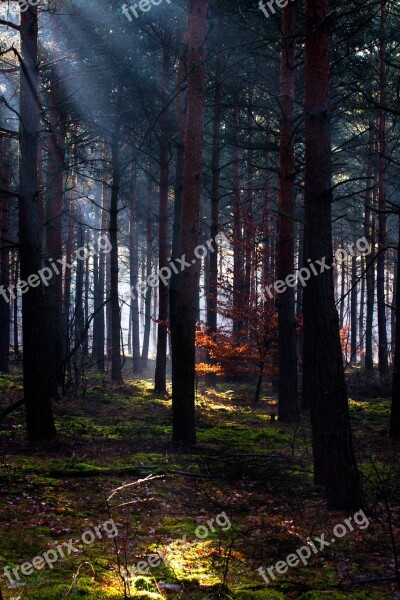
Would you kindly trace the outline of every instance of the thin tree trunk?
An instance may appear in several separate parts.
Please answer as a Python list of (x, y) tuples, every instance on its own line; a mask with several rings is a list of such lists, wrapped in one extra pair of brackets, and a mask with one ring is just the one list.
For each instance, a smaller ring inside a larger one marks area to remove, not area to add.
[[(146, 227), (146, 281), (149, 281), (152, 271), (152, 260), (153, 238), (153, 186), (150, 175), (148, 179), (147, 192)], [(151, 285), (147, 285), (145, 293), (145, 319), (142, 352), (142, 361), (147, 361), (143, 364), (147, 365), (149, 350), (151, 326), (151, 309), (152, 289)]]
[[(18, 318), (18, 296), (16, 292), (13, 302), (13, 347), (14, 353), (16, 360), (19, 360), (19, 341)], [(16, 251), (14, 254), (14, 261), (13, 282), (15, 288), (18, 282), (19, 264), (19, 257)]]
[[(72, 272), (72, 268), (65, 268), (64, 277), (63, 311), (63, 353), (64, 357), (68, 355), (70, 342), (70, 316), (71, 294)], [(66, 248), (66, 263), (71, 264), (74, 239), (76, 212), (76, 204), (74, 200), (71, 200), (69, 210), (69, 221)]]
[[(277, 278), (283, 281), (294, 272), (295, 194), (295, 159), (294, 142), (295, 122), (294, 118), (295, 80), (296, 71), (295, 56), (296, 4), (290, 2), (283, 11), (280, 85), (280, 104), (281, 108), (280, 123), (280, 176), (278, 253)], [(298, 387), (295, 316), (295, 293), (293, 287), (289, 287), (277, 297), (278, 319), (279, 398), (279, 420), (286, 423), (299, 422), (300, 418), (298, 402)]]
[[(82, 260), (78, 260), (77, 262), (75, 288), (75, 302), (74, 319), (75, 329), (74, 342), (76, 346), (80, 346), (82, 342), (82, 338), (84, 334), (84, 311), (83, 304), (84, 282), (84, 264)], [(77, 226), (77, 248), (79, 249), (84, 246), (84, 219), (82, 206), (79, 206), (77, 210), (77, 217), (78, 221)]]
[[(176, 156), (175, 177), (174, 200), (174, 212), (172, 238), (171, 258), (171, 262), (175, 264), (176, 259), (180, 258), (181, 238), (181, 219), (183, 187), (184, 155), (184, 144), (186, 111), (187, 93), (184, 86), (186, 79), (186, 64), (187, 56), (186, 33), (184, 39), (184, 48), (181, 53), (177, 74), (177, 87), (180, 91), (176, 94), (176, 108), (178, 128), (176, 142)], [(178, 313), (178, 293), (179, 279), (178, 274), (172, 269), (172, 274), (169, 289), (169, 309), (170, 331), (175, 331), (177, 327), (177, 322), (180, 317)], [(176, 377), (175, 371), (179, 358), (179, 349), (177, 345), (175, 336), (170, 335), (170, 339), (172, 366), (172, 380), (174, 381)]]
[(374, 306), (375, 276), (375, 220), (373, 216), (371, 217), (374, 206), (374, 195), (373, 187), (375, 182), (374, 177), (373, 159), (374, 151), (374, 134), (373, 123), (369, 122), (369, 141), (368, 146), (369, 148), (367, 170), (367, 186), (365, 198), (365, 210), (364, 235), (370, 244), (371, 252), (369, 259), (367, 259), (366, 284), (366, 321), (365, 344), (365, 367), (368, 372), (372, 373), (374, 368), (373, 357), (373, 328)]
[[(377, 297), (378, 319), (378, 328), (379, 344), (378, 348), (379, 362), (379, 371), (381, 376), (385, 376), (388, 369), (388, 353), (387, 330), (385, 289), (385, 262), (386, 240), (386, 230), (387, 218), (385, 213), (386, 205), (386, 183), (385, 179), (387, 162), (386, 157), (386, 113), (383, 108), (379, 114), (379, 143), (378, 176), (378, 246), (377, 269)], [(386, 86), (387, 82), (386, 65), (386, 23), (387, 15), (386, 0), (383, 0), (381, 4), (380, 47), (380, 105), (386, 106)]]
[(121, 349), (121, 341), (120, 337), (121, 325), (121, 318), (119, 302), (118, 277), (118, 203), (120, 187), (120, 163), (118, 133), (112, 138), (112, 179), (109, 230), (109, 237), (111, 249), (110, 256), (110, 283), (111, 305), (111, 335), (112, 339), (111, 366), (111, 379), (115, 382), (122, 382)]
[[(3, 290), (7, 290), (10, 285), (10, 268), (9, 231), (9, 195), (0, 192), (0, 285)], [(0, 372), (9, 373), (10, 344), (10, 303), (1, 298), (0, 301)], [(0, 173), (0, 188), (3, 190), (9, 190), (11, 181), (10, 162), (10, 140), (2, 137), (0, 140), (0, 154), (1, 158)]]
[[(159, 201), (159, 272), (163, 274), (169, 271), (167, 259), (168, 259), (168, 176), (169, 154), (168, 131), (168, 113), (166, 107), (168, 99), (168, 84), (170, 65), (170, 59), (168, 47), (165, 45), (163, 55), (163, 75), (162, 79), (163, 101), (164, 108), (161, 123), (160, 152), (160, 178)], [(155, 376), (155, 391), (161, 394), (166, 394), (167, 336), (168, 304), (168, 286), (159, 278), (158, 293), (159, 298), (158, 307), (157, 340), (157, 346)], [(168, 40), (163, 41), (167, 44)]]
[(202, 153), (204, 133), (205, 75), (204, 50), (207, 18), (207, 0), (191, 0), (188, 30), (188, 103), (185, 142), (183, 199), (181, 227), (181, 252), (192, 265), (179, 273), (177, 312), (179, 316), (175, 324), (175, 331), (171, 332), (175, 339), (176, 347), (175, 358), (176, 362), (173, 369), (173, 441), (192, 444), (196, 442), (195, 415), (195, 339), (196, 315), (199, 280), (199, 264), (194, 257), (194, 252), (199, 242), (200, 229), (199, 224), (202, 175)]
[(393, 284), (392, 295), (391, 318), (391, 350), (392, 360), (394, 360), (395, 343), (395, 339), (396, 331), (395, 333), (396, 323), (396, 307), (398, 288), (398, 259), (399, 261), (398, 251), (393, 250)]
[(233, 332), (236, 337), (240, 335), (243, 325), (242, 320), (239, 316), (243, 305), (244, 279), (244, 263), (243, 240), (243, 219), (241, 203), (240, 184), (240, 156), (239, 143), (238, 100), (237, 95), (235, 93), (234, 104), (232, 111), (233, 160), (233, 216), (234, 220), (233, 229), (233, 244), (234, 260), (233, 283)]
[[(354, 453), (339, 332), (339, 321), (334, 299), (333, 271), (331, 269), (310, 279), (304, 290), (304, 388), (309, 400), (313, 441), (315, 483), (325, 485), (329, 509), (357, 509), (360, 505), (361, 499), (360, 482)], [(306, 0), (305, 74), (305, 259), (314, 261), (326, 258), (331, 267), (333, 254), (332, 241), (331, 210), (332, 201), (329, 92), (330, 87), (329, 40), (328, 20), (329, 0)]]
[(364, 366), (365, 361), (364, 346), (365, 342), (364, 335), (364, 325), (365, 303), (365, 298), (366, 280), (364, 272), (365, 272), (365, 258), (363, 255), (361, 258), (361, 273), (363, 274), (361, 280), (360, 303), (359, 323), (358, 324), (359, 345), (358, 349), (360, 353), (361, 361), (361, 365)]
[(137, 162), (135, 157), (132, 162), (131, 169), (131, 184), (129, 222), (129, 226), (130, 270), (131, 302), (132, 347), (132, 371), (135, 376), (141, 374), (142, 364), (140, 354), (139, 317), (139, 309), (137, 283), (138, 283), (138, 249), (137, 226), (137, 216), (136, 212), (137, 206)]
[[(105, 369), (105, 318), (106, 314), (104, 305), (106, 273), (106, 262), (109, 254), (100, 253), (99, 260), (98, 293), (98, 303), (96, 306), (96, 314), (95, 319), (97, 319), (98, 337), (96, 348), (96, 360), (97, 368), (100, 373), (104, 373)], [(107, 196), (108, 192), (108, 188), (103, 183), (102, 190), (101, 232), (103, 236), (107, 230), (108, 216), (107, 210), (108, 206)]]
[[(29, 277), (37, 274), (41, 267), (41, 247), (39, 231), (39, 195), (37, 163), (39, 127), (40, 123), (38, 93), (38, 7), (29, 6), (28, 10), (20, 14), (21, 53), (23, 62), (21, 66), (20, 81), (20, 156), (19, 183), (19, 225), (21, 278), (26, 281)], [(41, 440), (54, 438), (56, 434), (49, 392), (49, 372), (48, 349), (45, 345), (45, 318), (43, 300), (43, 286), (30, 288), (29, 293), (22, 294), (23, 346), (24, 359), (23, 366), (24, 394), (26, 409), (26, 418), (28, 437), (32, 440)]]
[(357, 330), (358, 326), (357, 317), (358, 295), (357, 261), (357, 257), (352, 255), (351, 264), (351, 307), (350, 311), (351, 325), (351, 343), (350, 352), (351, 354), (350, 359), (351, 363), (356, 364), (357, 362)]
[[(221, 105), (222, 93), (221, 70), (221, 51), (218, 49), (216, 60), (214, 103), (213, 119), (212, 152), (211, 166), (212, 172), (211, 207), (211, 238), (215, 240), (219, 230), (219, 208), (220, 186), (220, 176), (221, 170), (220, 166), (221, 144)], [(207, 325), (211, 335), (215, 335), (217, 331), (217, 315), (218, 293), (217, 281), (218, 279), (218, 251), (209, 254), (209, 269), (207, 303)], [(216, 374), (211, 372), (206, 375), (206, 384), (215, 389), (216, 387)], [(208, 355), (208, 363), (213, 364), (212, 358)], [(222, 25), (218, 23), (218, 29)], [(220, 28), (217, 33), (220, 35)]]
[[(400, 440), (400, 294), (397, 292), (396, 303), (396, 320), (395, 341), (395, 345), (393, 367), (392, 394), (392, 400), (390, 422), (390, 437), (395, 440)], [(398, 258), (397, 263), (397, 281), (400, 281), (400, 261)], [(399, 234), (398, 253), (400, 253), (400, 218), (399, 221)]]

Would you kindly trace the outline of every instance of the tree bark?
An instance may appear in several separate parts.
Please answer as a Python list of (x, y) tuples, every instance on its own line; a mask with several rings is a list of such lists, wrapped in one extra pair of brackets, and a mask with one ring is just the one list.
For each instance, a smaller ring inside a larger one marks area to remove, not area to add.
[[(9, 244), (9, 195), (0, 192), (0, 285), (2, 289), (7, 290), (10, 284), (10, 252), (8, 248)], [(0, 301), (0, 372), (5, 373), (9, 373), (10, 343), (10, 303), (1, 298)], [(1, 158), (0, 173), (0, 188), (3, 190), (8, 190), (11, 182), (10, 157), (10, 140), (4, 137), (0, 137), (0, 154)]]
[[(181, 238), (181, 221), (183, 185), (185, 129), (187, 94), (184, 85), (187, 77), (186, 68), (187, 55), (186, 34), (183, 39), (184, 45), (179, 61), (177, 73), (177, 88), (179, 91), (176, 96), (177, 131), (176, 144), (176, 157), (175, 176), (174, 199), (174, 212), (172, 238), (171, 258), (171, 262), (175, 264), (176, 259), (180, 258)], [(178, 293), (179, 279), (178, 274), (172, 269), (172, 274), (169, 289), (169, 310), (170, 328), (171, 332), (176, 330), (178, 319), (179, 321), (178, 306)], [(176, 338), (171, 334), (170, 338), (172, 365), (172, 381), (176, 376), (175, 371), (179, 358), (179, 348), (177, 347)]]
[[(283, 11), (281, 61), (280, 74), (280, 104), (281, 108), (280, 123), (280, 182), (279, 205), (279, 228), (277, 270), (277, 279), (283, 281), (294, 272), (295, 194), (295, 162), (294, 139), (295, 128), (294, 113), (296, 68), (295, 63), (295, 54), (296, 4), (290, 2)], [(279, 371), (279, 420), (286, 423), (299, 422), (300, 416), (298, 401), (298, 385), (295, 318), (295, 293), (293, 287), (288, 287), (283, 293), (278, 295), (277, 301), (278, 315), (278, 349)]]
[(233, 217), (234, 221), (233, 228), (233, 250), (234, 254), (233, 279), (233, 332), (235, 337), (238, 337), (242, 331), (243, 325), (242, 320), (238, 316), (242, 307), (245, 284), (244, 277), (244, 262), (243, 239), (243, 217), (241, 204), (240, 183), (240, 168), (239, 129), (239, 109), (238, 105), (239, 101), (236, 92), (234, 95), (234, 105), (232, 111), (233, 162)]
[[(19, 181), (19, 215), (20, 261), (21, 278), (26, 281), (32, 275), (36, 275), (41, 268), (41, 242), (39, 232), (39, 193), (37, 164), (39, 127), (40, 123), (39, 104), (37, 100), (38, 88), (38, 8), (29, 5), (28, 11), (21, 12), (20, 20), (21, 48), (22, 60), (20, 82), (20, 158)], [(48, 349), (45, 345), (45, 319), (43, 299), (43, 288), (40, 284), (22, 295), (23, 350), (24, 354), (23, 369), (24, 395), (26, 406), (26, 420), (28, 437), (32, 440), (42, 440), (54, 438), (56, 434), (49, 392), (49, 372)]]
[[(400, 440), (400, 294), (397, 292), (396, 299), (396, 315), (395, 338), (395, 346), (393, 368), (392, 393), (392, 400), (390, 422), (390, 437), (395, 440)], [(400, 261), (398, 258), (397, 263), (397, 281), (400, 282)], [(400, 218), (399, 221), (399, 233), (398, 254), (400, 251)]]
[(118, 205), (120, 186), (120, 160), (118, 134), (112, 137), (112, 180), (109, 230), (109, 239), (111, 248), (110, 257), (110, 276), (111, 310), (111, 333), (112, 337), (111, 366), (111, 379), (115, 382), (122, 382), (121, 349), (121, 341), (120, 337), (121, 327), (121, 318), (119, 302), (118, 277)]
[[(304, 387), (309, 400), (313, 440), (314, 474), (316, 483), (325, 485), (329, 509), (354, 509), (360, 506), (361, 499), (360, 482), (354, 453), (339, 333), (339, 322), (334, 297), (333, 270), (326, 271), (316, 277), (311, 277), (304, 291)], [(333, 250), (332, 244), (331, 209), (332, 200), (329, 91), (330, 87), (329, 39), (328, 21), (329, 0), (306, 0), (305, 65), (305, 261), (309, 259), (313, 262), (325, 258), (331, 266)]]
[[(211, 208), (211, 238), (215, 240), (219, 230), (219, 208), (220, 186), (220, 178), (221, 170), (220, 166), (221, 144), (221, 105), (222, 93), (221, 70), (221, 51), (218, 47), (216, 61), (214, 103), (213, 118), (212, 151), (211, 167), (212, 171)], [(217, 281), (218, 279), (218, 251), (208, 254), (209, 262), (208, 293), (207, 294), (207, 324), (210, 334), (213, 335), (217, 332), (217, 315), (218, 293)], [(216, 389), (216, 373), (210, 372), (206, 376), (205, 380), (207, 385), (212, 388)], [(208, 362), (212, 364), (212, 359), (208, 355)], [(218, 33), (220, 36), (220, 30), (219, 28)], [(220, 22), (217, 26), (220, 28)]]
[[(147, 186), (147, 197), (146, 220), (146, 281), (149, 281), (152, 271), (152, 260), (153, 238), (153, 183), (149, 174)], [(151, 308), (152, 288), (148, 284), (145, 290), (145, 317), (143, 341), (141, 358), (145, 367), (147, 365), (149, 350), (151, 326)]]
[(131, 186), (129, 214), (129, 227), (130, 271), (131, 301), (132, 353), (132, 367), (133, 375), (140, 375), (142, 368), (142, 364), (140, 356), (139, 316), (139, 309), (137, 285), (138, 281), (138, 249), (137, 226), (137, 216), (136, 212), (137, 206), (137, 162), (135, 157), (132, 162), (131, 167)]
[(184, 175), (183, 198), (181, 228), (181, 252), (192, 265), (179, 273), (179, 282), (177, 308), (178, 316), (173, 333), (176, 345), (175, 362), (173, 373), (173, 441), (191, 444), (196, 443), (195, 414), (195, 337), (197, 302), (199, 282), (199, 263), (195, 256), (194, 252), (199, 242), (200, 229), (199, 225), (202, 176), (202, 153), (204, 133), (205, 75), (204, 50), (203, 49), (206, 36), (207, 10), (207, 0), (191, 0), (188, 27), (188, 103), (185, 138)]
[[(168, 261), (168, 174), (169, 158), (168, 125), (168, 113), (166, 108), (168, 100), (168, 84), (170, 64), (170, 60), (169, 51), (166, 45), (168, 40), (164, 40), (163, 65), (162, 90), (163, 104), (163, 112), (161, 122), (160, 151), (160, 178), (159, 201), (159, 273), (165, 273), (169, 270)], [(168, 286), (159, 278), (158, 295), (157, 352), (156, 357), (155, 380), (155, 391), (161, 394), (166, 394), (167, 339), (168, 301)]]
[(352, 364), (357, 364), (357, 352), (358, 348), (357, 341), (357, 330), (358, 326), (357, 317), (358, 295), (358, 288), (357, 265), (357, 257), (352, 255), (351, 264), (351, 310), (351, 341), (350, 354), (351, 352), (350, 360)]
[[(386, 243), (386, 232), (387, 218), (385, 213), (386, 205), (386, 183), (385, 179), (387, 162), (386, 157), (386, 113), (384, 109), (381, 109), (379, 115), (379, 147), (378, 170), (378, 246), (377, 269), (377, 298), (378, 320), (378, 329), (379, 343), (378, 348), (379, 370), (381, 376), (386, 376), (388, 368), (388, 348), (385, 291), (385, 265)], [(386, 106), (386, 87), (387, 83), (386, 62), (386, 25), (387, 13), (386, 0), (382, 0), (381, 5), (380, 44), (380, 105)]]

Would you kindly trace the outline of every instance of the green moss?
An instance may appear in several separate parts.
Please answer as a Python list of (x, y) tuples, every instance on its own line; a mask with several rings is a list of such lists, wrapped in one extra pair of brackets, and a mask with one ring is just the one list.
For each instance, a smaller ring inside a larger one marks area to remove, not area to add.
[(285, 600), (285, 596), (278, 591), (265, 589), (266, 590), (243, 590), (235, 592), (234, 598), (238, 600)]

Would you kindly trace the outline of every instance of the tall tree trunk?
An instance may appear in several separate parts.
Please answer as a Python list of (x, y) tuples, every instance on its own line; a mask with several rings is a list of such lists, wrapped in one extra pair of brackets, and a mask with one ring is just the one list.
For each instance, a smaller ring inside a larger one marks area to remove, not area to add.
[[(220, 186), (220, 176), (221, 170), (220, 166), (221, 144), (221, 105), (222, 93), (221, 70), (221, 60), (222, 58), (220, 48), (218, 48), (215, 71), (215, 85), (214, 100), (211, 167), (212, 172), (211, 207), (211, 238), (215, 240), (219, 230), (219, 208)], [(208, 254), (209, 262), (209, 269), (207, 297), (207, 324), (210, 334), (213, 335), (217, 333), (217, 315), (218, 293), (217, 281), (218, 279), (218, 251)], [(213, 371), (206, 375), (206, 383), (209, 387), (216, 388), (216, 375)], [(221, 24), (218, 22), (218, 35), (220, 35), (220, 30)], [(208, 356), (208, 361), (211, 365), (213, 362), (210, 356)]]
[[(39, 215), (39, 196), (37, 163), (38, 151), (38, 137), (40, 124), (38, 95), (38, 9), (30, 5), (27, 11), (21, 12), (20, 19), (21, 50), (22, 60), (20, 79), (20, 158), (19, 181), (19, 216), (20, 262), (21, 278), (26, 281), (31, 276), (36, 276), (41, 267), (41, 248), (38, 219)], [(45, 335), (45, 318), (43, 300), (43, 288), (40, 284), (22, 295), (23, 347), (24, 358), (23, 367), (24, 396), (26, 409), (27, 436), (32, 440), (41, 440), (54, 438), (56, 434), (49, 392), (48, 348), (44, 345)]]
[[(278, 280), (284, 281), (286, 277), (294, 273), (295, 190), (295, 162), (294, 139), (295, 126), (294, 115), (295, 89), (295, 77), (296, 73), (295, 56), (296, 4), (290, 2), (283, 11), (280, 83), (280, 104), (281, 108), (280, 123), (280, 183), (279, 206), (279, 227), (277, 273)], [(287, 423), (298, 422), (300, 418), (298, 402), (298, 387), (295, 316), (295, 293), (293, 287), (289, 287), (277, 297), (278, 318), (279, 387), (279, 420)]]
[[(169, 154), (168, 131), (168, 114), (167, 110), (168, 94), (168, 84), (170, 65), (170, 59), (168, 47), (165, 45), (163, 55), (163, 73), (162, 82), (163, 112), (161, 120), (160, 153), (160, 178), (159, 201), (159, 273), (167, 273), (169, 269), (167, 258), (168, 260), (168, 176)], [(155, 367), (155, 391), (161, 394), (166, 394), (167, 334), (168, 306), (168, 286), (159, 278), (158, 293), (159, 298), (158, 307), (157, 340), (156, 369)], [(168, 40), (163, 41), (166, 45)]]
[(366, 287), (365, 268), (365, 258), (363, 255), (361, 258), (361, 273), (364, 274), (361, 279), (360, 302), (360, 308), (358, 325), (359, 345), (359, 349), (361, 360), (361, 366), (364, 366), (365, 362), (364, 346), (365, 342), (364, 335), (364, 325), (365, 303), (365, 291)]
[[(253, 256), (255, 244), (253, 226), (253, 188), (254, 166), (253, 129), (253, 90), (250, 90), (247, 110), (248, 112), (247, 124), (248, 132), (247, 144), (248, 148), (247, 153), (246, 198), (244, 220), (244, 243), (245, 259), (243, 305), (244, 308), (248, 308), (251, 292), (251, 288), (253, 265)], [(246, 330), (248, 330), (248, 324), (246, 321)]]
[[(105, 297), (106, 265), (107, 258), (109, 254), (100, 253), (99, 260), (98, 289), (96, 309), (96, 327), (98, 332), (98, 336), (95, 350), (96, 354), (96, 360), (97, 368), (100, 373), (104, 373), (105, 367), (105, 308), (103, 304)], [(108, 204), (108, 188), (104, 183), (102, 186), (102, 200), (101, 223), (101, 234), (104, 235), (107, 230), (108, 216), (107, 210)]]
[[(64, 359), (68, 354), (70, 347), (70, 339), (71, 335), (70, 328), (70, 317), (71, 295), (72, 273), (72, 269), (67, 267), (64, 272), (63, 312), (63, 351)], [(71, 264), (73, 251), (76, 220), (76, 201), (71, 199), (69, 202), (69, 219), (65, 252), (66, 256), (66, 263)], [(66, 364), (63, 367), (63, 381), (65, 376)], [(75, 173), (72, 178), (75, 180)]]
[[(99, 272), (100, 268), (99, 263), (99, 257), (96, 253), (93, 257), (93, 306), (94, 314), (93, 323), (92, 356), (95, 362), (97, 359), (97, 354), (99, 345), (100, 333), (100, 307), (103, 301), (104, 290), (99, 287)], [(98, 247), (99, 233), (101, 226), (101, 189), (99, 186), (95, 191), (95, 198), (94, 215), (95, 217), (93, 238), (95, 247)]]
[[(176, 108), (178, 129), (176, 140), (176, 156), (175, 177), (174, 200), (174, 212), (172, 238), (171, 259), (172, 263), (176, 264), (176, 259), (180, 258), (181, 238), (181, 219), (183, 187), (184, 153), (184, 144), (186, 111), (187, 93), (185, 87), (186, 75), (187, 48), (185, 35), (183, 40), (184, 46), (179, 61), (177, 73), (177, 84), (176, 86), (179, 91), (176, 96)], [(177, 310), (178, 304), (178, 293), (179, 279), (178, 274), (172, 269), (172, 274), (169, 289), (169, 309), (170, 331), (175, 331), (177, 326), (177, 321), (180, 317)], [(174, 371), (179, 359), (179, 350), (175, 340), (175, 336), (170, 335), (170, 340), (172, 364), (172, 380), (175, 378)]]
[[(10, 284), (10, 261), (9, 238), (9, 195), (0, 192), (0, 285), (2, 289), (7, 290)], [(9, 373), (10, 341), (10, 303), (1, 297), (0, 302), (0, 372), (5, 373)], [(6, 138), (0, 137), (0, 154), (1, 158), (0, 173), (0, 188), (3, 190), (8, 190), (11, 182), (10, 158), (10, 140)]]
[[(153, 238), (153, 185), (150, 174), (148, 178), (147, 191), (146, 227), (146, 282), (148, 282), (152, 272), (152, 260)], [(149, 350), (151, 326), (151, 309), (152, 287), (148, 284), (145, 291), (145, 317), (142, 353), (141, 358), (145, 366), (147, 365)]]
[(176, 348), (175, 357), (176, 361), (173, 370), (173, 441), (192, 444), (196, 442), (195, 415), (195, 339), (196, 315), (199, 279), (199, 264), (194, 252), (199, 242), (200, 229), (199, 225), (202, 176), (202, 153), (204, 133), (205, 77), (204, 48), (207, 18), (207, 0), (191, 0), (188, 28), (188, 103), (185, 140), (184, 177), (181, 231), (181, 252), (192, 265), (179, 273), (179, 282), (177, 308), (178, 316), (172, 335), (175, 339)]
[(137, 225), (137, 162), (136, 157), (132, 160), (131, 169), (131, 189), (130, 196), (129, 219), (130, 276), (130, 284), (132, 292), (131, 299), (131, 315), (132, 337), (132, 371), (135, 376), (140, 374), (142, 369), (142, 364), (140, 356), (139, 314), (139, 309), (137, 285), (138, 281), (138, 248)]
[[(304, 385), (309, 401), (313, 439), (314, 473), (316, 483), (325, 485), (329, 509), (354, 509), (360, 506), (361, 499), (360, 482), (354, 453), (339, 333), (339, 324), (334, 295), (333, 273), (331, 269), (310, 279), (304, 290)], [(331, 267), (333, 254), (332, 241), (331, 212), (332, 197), (329, 93), (330, 87), (329, 38), (328, 24), (329, 0), (306, 0), (305, 67), (305, 259), (314, 262), (326, 258)]]
[(111, 145), (112, 155), (112, 180), (109, 227), (109, 239), (111, 248), (110, 257), (110, 282), (111, 304), (111, 325), (112, 341), (111, 364), (111, 379), (115, 382), (122, 382), (121, 349), (121, 341), (120, 337), (121, 329), (121, 318), (119, 302), (118, 277), (118, 203), (120, 187), (120, 160), (118, 134), (113, 136)]
[(398, 251), (393, 250), (393, 282), (392, 295), (391, 318), (391, 350), (392, 360), (394, 360), (395, 339), (396, 333), (396, 310), (397, 294), (399, 290), (398, 285), (398, 262), (399, 258)]
[[(81, 346), (83, 342), (84, 328), (84, 311), (83, 304), (84, 282), (84, 264), (82, 260), (77, 260), (75, 290), (75, 307), (74, 316), (75, 330), (74, 343)], [(84, 247), (84, 242), (85, 238), (84, 231), (84, 216), (82, 206), (78, 205), (77, 214), (77, 249)]]
[(232, 112), (233, 161), (233, 249), (234, 255), (233, 278), (233, 332), (235, 337), (239, 336), (243, 326), (242, 320), (239, 316), (243, 305), (244, 279), (244, 263), (243, 240), (243, 219), (241, 203), (240, 184), (240, 168), (239, 129), (239, 121), (238, 117), (239, 109), (238, 105), (239, 101), (236, 92)]
[(372, 215), (375, 194), (372, 187), (375, 185), (373, 162), (374, 148), (374, 132), (373, 123), (369, 122), (369, 148), (367, 168), (367, 186), (365, 198), (365, 208), (364, 235), (370, 244), (371, 250), (370, 256), (366, 259), (367, 263), (366, 280), (366, 321), (365, 344), (365, 367), (368, 372), (372, 373), (374, 368), (373, 357), (373, 328), (374, 308), (375, 276), (375, 267), (376, 263), (375, 258), (375, 219)]
[[(17, 361), (20, 357), (19, 346), (18, 309), (18, 296), (16, 292), (13, 302), (13, 346), (14, 354)], [(15, 288), (18, 282), (19, 264), (19, 257), (16, 251), (14, 254), (14, 259), (13, 282)]]
[[(378, 171), (378, 246), (377, 269), (377, 297), (378, 319), (378, 329), (379, 343), (378, 347), (379, 369), (381, 376), (385, 376), (388, 369), (388, 352), (385, 285), (385, 262), (386, 240), (386, 230), (387, 218), (385, 213), (386, 205), (386, 183), (385, 179), (387, 162), (386, 157), (386, 113), (383, 107), (379, 114), (379, 148)], [(380, 104), (384, 107), (386, 104), (386, 87), (387, 83), (386, 62), (386, 25), (387, 13), (386, 0), (382, 0), (381, 5), (380, 44), (380, 75), (379, 79), (380, 95)]]
[[(395, 440), (400, 440), (400, 295), (398, 292), (396, 298), (396, 317), (395, 340), (395, 345), (393, 367), (392, 394), (392, 400), (390, 422), (390, 437)], [(400, 261), (398, 258), (397, 263), (397, 281), (400, 282)], [(400, 257), (400, 218), (399, 221), (399, 232), (398, 255)]]
[(352, 255), (351, 264), (351, 308), (350, 312), (351, 322), (351, 338), (350, 359), (351, 363), (356, 364), (357, 362), (357, 351), (358, 347), (357, 340), (357, 330), (358, 326), (357, 317), (358, 295), (357, 261), (357, 257)]

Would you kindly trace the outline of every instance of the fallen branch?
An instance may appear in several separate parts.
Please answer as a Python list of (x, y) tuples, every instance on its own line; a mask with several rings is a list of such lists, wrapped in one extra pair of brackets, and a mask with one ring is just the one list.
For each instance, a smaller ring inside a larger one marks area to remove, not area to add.
[(6, 417), (26, 403), (24, 398), (21, 399), (12, 404), (0, 413), (0, 422)]

